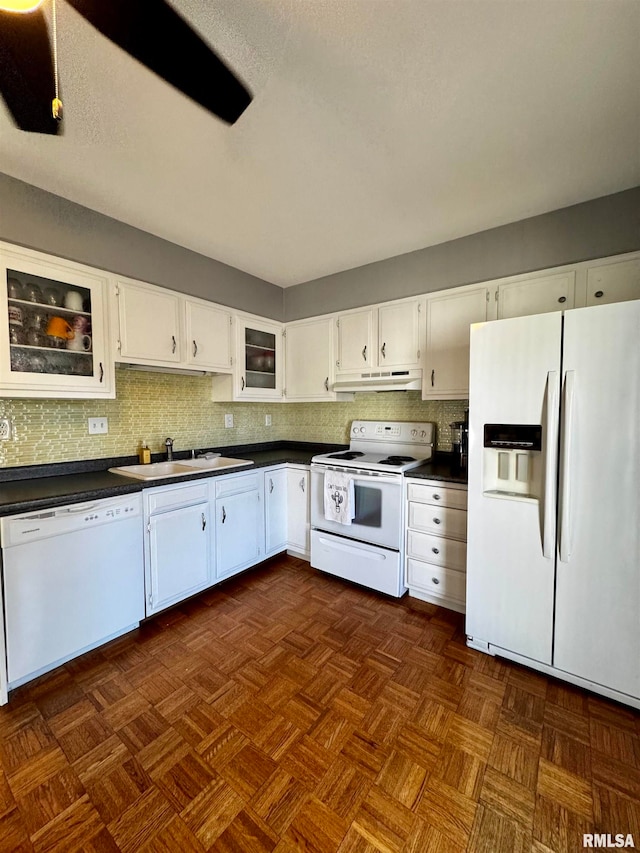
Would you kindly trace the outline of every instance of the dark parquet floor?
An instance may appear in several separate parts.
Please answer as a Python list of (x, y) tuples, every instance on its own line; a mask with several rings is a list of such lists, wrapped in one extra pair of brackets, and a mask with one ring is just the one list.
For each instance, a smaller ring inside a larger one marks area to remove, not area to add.
[(0, 851), (203, 851), (349, 853), (370, 851), (515, 853), (583, 850), (583, 833), (631, 833), (640, 848), (640, 715), (622, 706), (465, 647), (462, 616), (406, 598), (396, 602), (315, 572), (304, 562), (282, 556), (147, 622), (140, 629), (15, 691), (8, 706), (0, 709)]

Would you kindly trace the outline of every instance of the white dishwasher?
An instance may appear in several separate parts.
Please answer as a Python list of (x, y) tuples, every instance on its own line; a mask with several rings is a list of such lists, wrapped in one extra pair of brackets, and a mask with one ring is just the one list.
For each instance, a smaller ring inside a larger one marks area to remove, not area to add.
[(6, 701), (6, 690), (21, 684), (69, 659), (135, 627), (144, 616), (144, 595), (142, 505), (141, 495), (137, 493), (0, 518), (7, 671), (0, 702)]

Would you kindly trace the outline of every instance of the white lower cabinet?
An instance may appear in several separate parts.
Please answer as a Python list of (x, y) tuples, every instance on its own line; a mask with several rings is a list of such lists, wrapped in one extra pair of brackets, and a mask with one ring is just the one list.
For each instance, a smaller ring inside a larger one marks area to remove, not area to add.
[(264, 472), (265, 539), (265, 558), (285, 550), (287, 546), (287, 467), (275, 468)]
[(202, 483), (153, 488), (144, 492), (145, 522), (146, 526), (145, 547), (146, 616), (156, 613), (207, 587), (210, 582), (210, 530), (208, 493), (206, 481)]
[(212, 480), (212, 490), (215, 496), (215, 507), (214, 546), (216, 579), (221, 580), (229, 577), (258, 562), (263, 558), (264, 526), (261, 502), (261, 483), (262, 473), (256, 472)]
[(306, 466), (298, 466), (294, 467), (290, 465), (287, 470), (287, 508), (288, 530), (288, 548), (296, 554), (308, 558), (310, 554), (310, 497), (309, 493), (310, 477), (310, 469)]
[(406, 485), (407, 490), (406, 583), (411, 596), (461, 612), (465, 610), (466, 564), (466, 515), (467, 489), (463, 485), (407, 478)]

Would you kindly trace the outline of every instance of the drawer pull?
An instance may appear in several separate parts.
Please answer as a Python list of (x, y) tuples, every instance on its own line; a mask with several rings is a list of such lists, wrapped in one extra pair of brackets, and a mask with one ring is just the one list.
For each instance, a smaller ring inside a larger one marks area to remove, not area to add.
[(597, 290), (594, 294), (596, 298), (601, 298), (604, 294), (605, 293), (601, 290)]
[(441, 521), (439, 518), (433, 518), (433, 522), (438, 525), (442, 522)]
[(440, 553), (439, 549), (435, 547), (433, 547), (432, 550), (433, 553), (437, 555)]
[(432, 498), (435, 500), (439, 500), (441, 499), (441, 495), (433, 493)]
[(440, 582), (441, 581), (437, 578), (433, 577), (432, 580), (432, 582), (436, 585), (438, 585)]

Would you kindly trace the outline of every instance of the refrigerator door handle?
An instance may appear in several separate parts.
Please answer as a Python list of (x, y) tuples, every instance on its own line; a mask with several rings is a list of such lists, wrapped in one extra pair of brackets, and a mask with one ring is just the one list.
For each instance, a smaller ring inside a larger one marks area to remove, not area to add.
[(571, 523), (571, 472), (572, 438), (574, 426), (575, 371), (569, 369), (565, 372), (564, 387), (564, 420), (562, 436), (562, 453), (560, 477), (560, 519), (559, 542), (559, 559), (563, 562), (568, 562), (571, 555), (571, 543), (570, 539)]
[(544, 485), (544, 498), (542, 542), (543, 556), (548, 559), (554, 557), (555, 545), (554, 515), (555, 511), (555, 481), (558, 420), (558, 402), (559, 380), (558, 371), (549, 371), (547, 377), (546, 400), (546, 435)]

